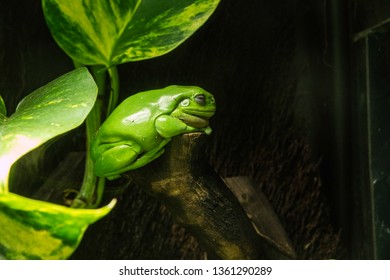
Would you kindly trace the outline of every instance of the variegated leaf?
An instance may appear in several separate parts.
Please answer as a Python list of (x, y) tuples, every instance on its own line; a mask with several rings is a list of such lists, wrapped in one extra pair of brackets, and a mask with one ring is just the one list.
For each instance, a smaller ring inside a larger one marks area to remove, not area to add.
[(62, 49), (74, 60), (87, 65), (101, 65), (110, 66), (132, 61), (148, 59), (162, 55), (174, 49), (189, 37), (206, 21), (216, 8), (220, 0), (91, 0), (42, 0), (45, 17), (49, 28), (54, 38)]
[(109, 213), (115, 204), (115, 200), (103, 208), (97, 209), (74, 209), (46, 202), (34, 200), (11, 193), (0, 194), (0, 259), (66, 259), (72, 254), (79, 244), (85, 231), (89, 225), (95, 222)]
[(97, 87), (92, 77), (86, 68), (79, 68), (56, 79), (25, 97), (19, 104), (15, 113), (8, 118), (4, 117), (0, 124), (0, 192), (4, 191), (9, 170), (12, 164), (22, 156), (50, 139), (54, 137), (70, 130), (80, 125), (84, 120), (92, 108), (97, 96)]

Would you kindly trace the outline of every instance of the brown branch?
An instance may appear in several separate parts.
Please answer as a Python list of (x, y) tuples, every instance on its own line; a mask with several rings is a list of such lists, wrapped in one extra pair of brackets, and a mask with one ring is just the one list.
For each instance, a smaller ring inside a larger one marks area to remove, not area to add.
[(191, 133), (174, 137), (169, 145), (167, 145), (165, 153), (159, 158), (141, 169), (134, 170), (126, 174), (137, 184), (159, 199), (170, 211), (179, 223), (186, 227), (204, 248), (211, 258), (226, 259), (248, 259), (271, 258), (280, 258), (280, 254), (277, 253), (258, 236), (242, 207), (221, 179), (208, 165), (204, 157), (204, 141), (205, 135), (200, 133)]

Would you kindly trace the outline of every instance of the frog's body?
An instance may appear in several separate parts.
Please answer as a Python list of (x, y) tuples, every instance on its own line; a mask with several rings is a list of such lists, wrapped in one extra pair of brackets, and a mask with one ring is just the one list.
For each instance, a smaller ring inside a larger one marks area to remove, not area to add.
[(164, 151), (164, 147), (170, 140), (174, 136), (185, 133), (198, 131), (210, 134), (209, 118), (215, 114), (215, 104), (214, 97), (209, 93), (198, 87), (190, 86), (170, 86), (165, 88), (143, 92), (130, 96), (119, 105), (101, 126), (91, 144), (91, 156), (95, 163), (95, 173), (99, 176), (103, 176), (112, 179), (117, 178), (123, 172), (141, 167), (160, 156)]

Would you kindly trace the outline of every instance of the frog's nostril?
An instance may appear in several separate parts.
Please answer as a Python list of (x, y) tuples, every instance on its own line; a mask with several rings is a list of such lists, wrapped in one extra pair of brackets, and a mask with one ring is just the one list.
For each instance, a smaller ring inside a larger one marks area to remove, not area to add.
[(200, 95), (196, 95), (195, 98), (195, 102), (199, 104), (200, 105), (205, 105), (205, 95), (203, 94), (198, 94)]

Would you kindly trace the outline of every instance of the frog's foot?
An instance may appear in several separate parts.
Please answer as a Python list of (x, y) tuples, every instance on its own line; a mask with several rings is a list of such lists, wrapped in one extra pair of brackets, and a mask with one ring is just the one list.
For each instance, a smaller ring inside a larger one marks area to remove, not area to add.
[(100, 154), (95, 161), (95, 172), (97, 176), (106, 177), (112, 180), (119, 177), (122, 172), (122, 170), (131, 165), (137, 158), (142, 151), (142, 147), (137, 144), (133, 142), (129, 142), (120, 144), (113, 147)]
[(161, 156), (164, 152), (165, 151), (164, 148), (158, 148), (160, 149), (155, 149), (147, 153), (146, 153), (135, 161), (128, 169), (129, 170), (136, 169), (144, 166), (150, 162)]
[(130, 170), (137, 169), (142, 167), (161, 156), (164, 152), (164, 146), (171, 140), (169, 139), (164, 139), (157, 147), (140, 155), (139, 156), (132, 164), (128, 166), (121, 170), (120, 169), (120, 173), (122, 173)]

